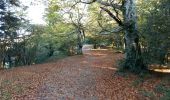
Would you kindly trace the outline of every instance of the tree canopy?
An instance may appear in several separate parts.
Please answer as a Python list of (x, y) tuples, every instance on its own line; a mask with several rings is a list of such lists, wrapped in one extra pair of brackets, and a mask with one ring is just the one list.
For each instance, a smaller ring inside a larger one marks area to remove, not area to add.
[(34, 25), (30, 23), (26, 19), (26, 15), (22, 9), (27, 9), (19, 1), (15, 0), (16, 1), (11, 0), (11, 1), (2, 0), (0, 4), (0, 17), (1, 23), (0, 27), (1, 53), (1, 57), (0, 62), (1, 66), (15, 66), (29, 64), (40, 63), (51, 59), (55, 59), (66, 56), (71, 55), (82, 54), (82, 49), (84, 44), (93, 44), (95, 49), (104, 46), (111, 47), (115, 50), (120, 51), (125, 53), (125, 58), (122, 62), (121, 65), (123, 69), (126, 69), (137, 73), (147, 69), (149, 65), (154, 63), (161, 64), (168, 64), (169, 44), (169, 14), (169, 0), (160, 1), (162, 0), (150, 0), (146, 1), (140, 0), (137, 1), (133, 0), (88, 0), (72, 0), (74, 1), (66, 0), (50, 0), (45, 2), (46, 9), (45, 7), (44, 19), (47, 23), (44, 25)]

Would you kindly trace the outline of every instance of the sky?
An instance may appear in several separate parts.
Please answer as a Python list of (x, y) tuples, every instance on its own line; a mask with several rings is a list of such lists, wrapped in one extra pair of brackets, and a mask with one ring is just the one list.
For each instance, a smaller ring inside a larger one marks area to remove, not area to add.
[[(29, 19), (30, 19), (32, 24), (46, 24), (44, 20), (43, 21), (43, 17), (45, 10), (45, 6), (43, 2), (45, 0), (19, 0), (26, 6), (28, 6), (28, 8), (26, 12), (27, 12), (27, 15)], [(88, 7), (83, 4), (79, 4), (79, 6), (81, 9), (85, 9), (81, 11), (83, 11), (84, 14), (86, 12), (87, 8)], [(84, 21), (84, 18), (83, 19)]]
[[(45, 24), (45, 20), (44, 22), (43, 17), (45, 9), (45, 5), (39, 0), (20, 0), (24, 5), (28, 6), (28, 8), (26, 12), (27, 12), (27, 15), (29, 19), (30, 19), (32, 24)], [(38, 2), (35, 4), (33, 4), (32, 1), (34, 2)]]

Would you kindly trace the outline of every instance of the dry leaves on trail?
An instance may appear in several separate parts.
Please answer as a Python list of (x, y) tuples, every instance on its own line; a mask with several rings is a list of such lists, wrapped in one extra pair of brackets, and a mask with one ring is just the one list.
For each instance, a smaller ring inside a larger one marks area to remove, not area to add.
[[(126, 99), (133, 100), (137, 100), (152, 99), (144, 95), (140, 91), (144, 89), (150, 91), (154, 91), (155, 83), (159, 84), (163, 78), (161, 77), (157, 78), (153, 77), (151, 79), (147, 79), (143, 82), (141, 82), (136, 85), (133, 84), (140, 78), (131, 74), (125, 74), (125, 76), (120, 75), (116, 74), (117, 68), (117, 60), (122, 58), (124, 56), (121, 54), (111, 52), (113, 51), (103, 50), (94, 50), (90, 51), (85, 51), (85, 54), (80, 56), (74, 56), (63, 59), (57, 61), (52, 63), (40, 64), (29, 66), (20, 67), (7, 70), (0, 70), (0, 100), (128, 100)], [(154, 94), (155, 97), (160, 97), (160, 94)]]

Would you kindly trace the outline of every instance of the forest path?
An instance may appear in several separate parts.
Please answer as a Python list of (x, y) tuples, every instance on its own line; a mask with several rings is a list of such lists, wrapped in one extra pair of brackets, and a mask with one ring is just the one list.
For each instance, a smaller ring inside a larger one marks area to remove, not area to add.
[(8, 100), (128, 100), (126, 99), (133, 100), (140, 100), (141, 96), (136, 88), (132, 86), (132, 83), (135, 79), (133, 75), (128, 75), (128, 77), (124, 77), (116, 74), (117, 66), (117, 60), (122, 58), (123, 54), (114, 53), (108, 50), (85, 50), (84, 55), (74, 56), (62, 59), (52, 63), (41, 64), (24, 67), (20, 67), (12, 69), (0, 71), (0, 77), (1, 75), (0, 81), (1, 85), (0, 100), (7, 100), (3, 98), (11, 98)]
[(137, 91), (130, 86), (131, 81), (128, 79), (119, 76), (115, 74), (113, 74), (117, 71), (116, 64), (118, 59), (122, 58), (120, 54), (113, 54), (113, 52), (109, 51), (102, 49), (104, 50), (98, 50), (84, 51), (84, 55), (80, 56), (69, 57), (60, 61), (60, 63), (55, 65), (52, 69), (51, 67), (51, 73), (46, 77), (46, 81), (45, 82), (40, 89), (38, 95), (38, 99), (47, 100), (99, 100), (124, 100), (128, 98), (129, 99), (137, 99)]

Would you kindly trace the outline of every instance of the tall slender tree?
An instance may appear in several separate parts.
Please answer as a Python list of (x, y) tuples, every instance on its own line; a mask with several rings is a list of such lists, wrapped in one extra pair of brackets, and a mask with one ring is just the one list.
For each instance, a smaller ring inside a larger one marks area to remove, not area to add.
[(1, 49), (1, 53), (0, 57), (1, 55), (0, 62), (2, 68), (2, 61), (3, 63), (3, 67), (6, 61), (7, 62), (9, 63), (9, 67), (11, 66), (12, 60), (11, 62), (11, 57), (13, 54), (13, 50), (10, 50), (14, 47), (15, 41), (16, 37), (17, 39), (18, 33), (17, 31), (20, 29), (22, 17), (21, 19), (19, 16), (18, 17), (15, 10), (16, 10), (18, 6), (19, 8), (19, 1), (17, 0), (1, 0), (0, 3), (0, 41)]
[(82, 54), (83, 53), (82, 50), (83, 44), (85, 37), (85, 32), (84, 27), (82, 23), (82, 21), (83, 15), (79, 12), (79, 8), (77, 12), (77, 17), (75, 18), (73, 18), (73, 14), (71, 12), (70, 17), (70, 18), (72, 22), (71, 22), (75, 29), (76, 30), (75, 33), (77, 33), (77, 54)]

